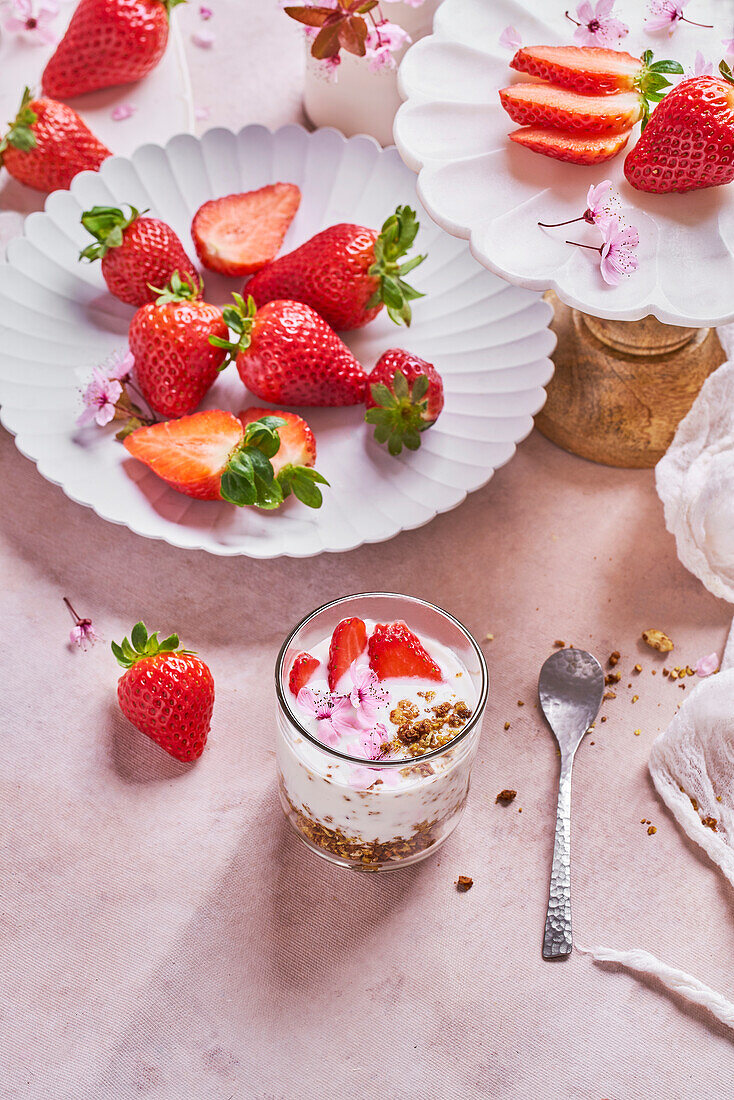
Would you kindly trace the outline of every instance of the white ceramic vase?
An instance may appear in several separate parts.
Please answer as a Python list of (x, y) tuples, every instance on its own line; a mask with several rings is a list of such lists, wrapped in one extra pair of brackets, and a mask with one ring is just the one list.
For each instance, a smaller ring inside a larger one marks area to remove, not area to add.
[[(333, 81), (324, 76), (322, 66), (310, 57), (310, 42), (306, 42), (307, 60), (304, 90), (304, 109), (313, 126), (334, 126), (348, 136), (362, 133), (372, 135), (384, 146), (394, 143), (392, 134), (394, 118), (401, 101), (397, 88), (397, 68), (410, 42), (394, 54), (397, 67), (371, 71), (367, 60), (342, 51), (337, 80)], [(413, 7), (404, 2), (384, 3), (382, 10), (388, 20), (401, 26), (414, 42), (431, 32), (434, 15), (442, 0), (425, 0), (419, 7)]]

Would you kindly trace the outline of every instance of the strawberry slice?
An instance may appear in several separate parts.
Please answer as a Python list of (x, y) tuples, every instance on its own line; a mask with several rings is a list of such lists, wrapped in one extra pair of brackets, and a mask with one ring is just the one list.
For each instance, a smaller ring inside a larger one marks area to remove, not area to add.
[(124, 445), (130, 454), (146, 464), (163, 480), (177, 491), (199, 499), (222, 499), (220, 491), (221, 476), (230, 458), (243, 440), (244, 432), (241, 422), (231, 413), (221, 410), (210, 410), (137, 429), (124, 440)]
[(597, 47), (559, 46), (540, 46), (520, 48), (510, 63), (511, 68), (572, 89), (583, 94), (606, 94), (635, 89), (645, 66), (643, 60), (626, 52)]
[(334, 691), (343, 675), (347, 672), (351, 664), (360, 657), (367, 647), (367, 635), (364, 621), (356, 617), (342, 620), (337, 625), (333, 633), (330, 646), (328, 662), (328, 681), (330, 690)]
[(289, 676), (289, 687), (292, 694), (296, 697), (300, 690), (309, 682), (319, 665), (319, 661), (312, 655), (306, 652), (303, 652), (297, 655), (291, 668)]
[(271, 460), (276, 475), (287, 465), (313, 467), (316, 459), (316, 443), (312, 430), (303, 418), (291, 411), (251, 407), (237, 414), (244, 428), (250, 423), (266, 416), (273, 416), (283, 419), (286, 423), (278, 428), (280, 443), (279, 449)]
[(403, 677), (413, 677), (438, 681), (442, 681), (443, 677), (440, 668), (426, 650), (416, 635), (402, 621), (389, 624), (377, 624), (370, 638), (369, 645), (369, 663), (379, 679)]
[(612, 95), (583, 95), (558, 85), (539, 83), (519, 83), (499, 91), (499, 97), (504, 109), (514, 121), (524, 126), (547, 128), (565, 131), (580, 131), (586, 134), (607, 133), (616, 133), (628, 130), (644, 115), (643, 99), (637, 92), (625, 92)]
[(198, 256), (207, 268), (225, 275), (240, 276), (255, 273), (274, 259), (300, 204), (301, 194), (298, 186), (288, 183), (274, 183), (250, 192), (235, 194), (206, 202), (199, 209), (193, 219), (191, 231)]
[(509, 136), (511, 140), (535, 152), (560, 160), (582, 165), (596, 165), (616, 156), (627, 143), (631, 130), (627, 130), (616, 134), (603, 134), (587, 137), (577, 134), (534, 127), (526, 127), (513, 132)]

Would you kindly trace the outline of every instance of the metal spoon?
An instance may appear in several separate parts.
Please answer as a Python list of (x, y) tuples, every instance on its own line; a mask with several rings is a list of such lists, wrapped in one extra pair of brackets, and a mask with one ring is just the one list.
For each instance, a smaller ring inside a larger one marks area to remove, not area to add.
[(570, 864), (571, 797), (572, 766), (576, 749), (599, 711), (604, 689), (604, 675), (598, 660), (588, 652), (572, 648), (556, 651), (544, 662), (539, 677), (539, 697), (542, 710), (556, 737), (561, 752), (556, 831), (550, 885), (550, 891), (543, 944), (543, 958), (548, 959), (564, 958), (571, 953), (573, 944), (572, 935)]

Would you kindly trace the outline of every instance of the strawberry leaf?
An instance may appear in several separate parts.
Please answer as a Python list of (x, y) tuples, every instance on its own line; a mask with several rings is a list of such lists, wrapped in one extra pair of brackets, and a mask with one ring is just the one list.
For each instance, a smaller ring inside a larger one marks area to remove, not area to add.
[(348, 52), (361, 57), (365, 56), (366, 50), (366, 41), (368, 30), (366, 22), (359, 15), (354, 15), (339, 25), (339, 45)]
[(191, 301), (200, 297), (203, 291), (203, 280), (199, 277), (198, 286), (190, 279), (182, 278), (177, 269), (173, 274), (169, 283), (163, 288), (158, 288), (149, 283), (147, 287), (159, 295), (155, 304), (161, 305), (173, 302)]
[(734, 84), (734, 75), (731, 68), (725, 60), (721, 60), (719, 67), (719, 71), (722, 77), (729, 83)]
[(414, 210), (406, 206), (399, 206), (393, 215), (385, 221), (374, 247), (374, 262), (369, 269), (369, 275), (378, 280), (378, 287), (366, 307), (373, 308), (381, 302), (387, 307), (388, 314), (395, 323), (409, 326), (412, 318), (409, 302), (423, 296), (403, 280), (402, 276), (417, 267), (426, 257), (422, 255), (416, 256), (403, 263), (399, 262), (413, 245), (420, 227)]
[(333, 9), (322, 7), (286, 6), (283, 11), (291, 18), (305, 25), (313, 27), (321, 27), (327, 19), (333, 16)]
[(420, 433), (430, 427), (434, 420), (428, 420), (428, 400), (429, 380), (426, 374), (418, 375), (410, 388), (405, 375), (401, 370), (395, 370), (391, 388), (381, 383), (372, 384), (370, 390), (373, 400), (378, 403), (365, 412), (365, 421), (375, 426), (374, 439), (379, 444), (387, 444), (390, 455), (399, 455), (404, 445), (410, 450), (417, 450), (420, 446)]
[[(149, 636), (147, 629), (141, 620), (133, 627), (129, 641), (126, 636), (120, 644), (111, 641), (111, 649), (119, 664), (125, 668), (130, 668), (137, 662), (146, 658), (153, 657), (161, 653), (179, 651), (179, 638), (177, 634), (172, 634), (162, 642), (158, 642), (158, 633), (156, 632)], [(181, 650), (186, 653), (191, 652), (187, 650)]]
[(80, 252), (79, 258), (91, 261), (104, 257), (109, 250), (122, 244), (124, 231), (127, 227), (141, 215), (137, 209), (129, 205), (130, 214), (126, 217), (121, 209), (113, 207), (96, 206), (82, 214), (81, 223), (95, 239), (95, 243), (89, 245)]
[(328, 481), (313, 468), (288, 464), (281, 469), (277, 479), (281, 487), (284, 499), (292, 492), (300, 502), (309, 507), (314, 508), (320, 508), (323, 502), (323, 496), (317, 484), (329, 485)]
[(340, 46), (339, 23), (334, 22), (323, 27), (314, 40), (311, 49), (311, 55), (318, 60), (326, 60), (339, 54)]
[(266, 416), (248, 424), (245, 430), (244, 441), (246, 445), (251, 446), (261, 451), (268, 459), (273, 457), (280, 448), (280, 440), (278, 429), (286, 424), (286, 420), (276, 416)]

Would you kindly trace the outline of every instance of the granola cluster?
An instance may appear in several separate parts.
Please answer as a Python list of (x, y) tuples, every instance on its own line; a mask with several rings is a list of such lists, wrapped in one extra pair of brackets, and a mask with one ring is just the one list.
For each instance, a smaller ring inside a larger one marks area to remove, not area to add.
[(453, 740), (471, 717), (472, 712), (463, 700), (459, 700), (453, 703), (446, 701), (430, 707), (422, 717), (419, 708), (410, 700), (404, 699), (399, 701), (389, 716), (391, 723), (397, 727), (395, 737), (387, 749), (397, 753), (406, 753), (412, 757), (417, 757), (437, 748), (443, 747)]

